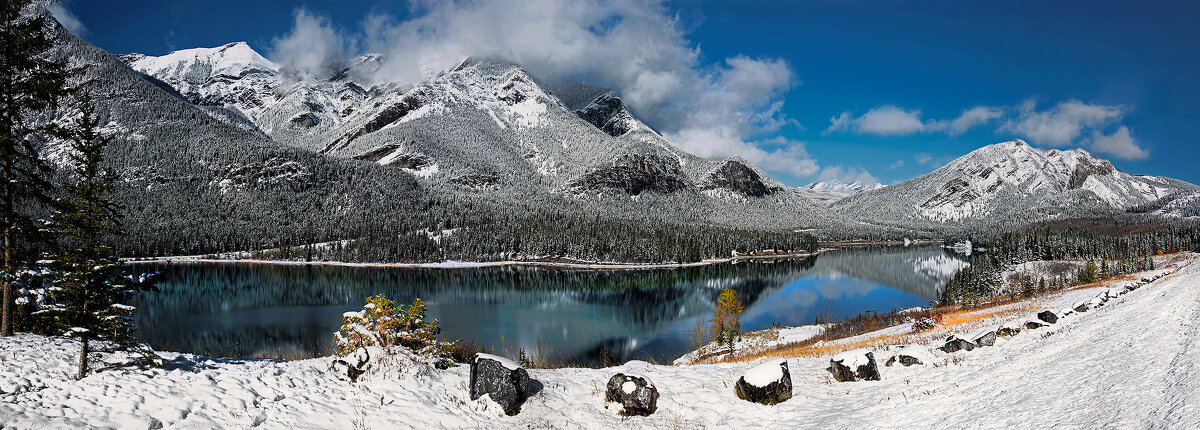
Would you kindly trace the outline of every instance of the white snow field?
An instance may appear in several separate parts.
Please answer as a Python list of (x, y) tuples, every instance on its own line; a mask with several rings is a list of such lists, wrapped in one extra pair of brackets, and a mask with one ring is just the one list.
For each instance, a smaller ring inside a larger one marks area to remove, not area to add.
[[(163, 352), (164, 369), (127, 368), (98, 371), (82, 381), (71, 380), (76, 350), (75, 341), (26, 335), (0, 339), (0, 429), (103, 428), (397, 428), (913, 428), (1200, 428), (1200, 264), (1110, 300), (1098, 309), (1068, 315), (1049, 327), (1027, 330), (988, 347), (951, 354), (931, 350), (933, 366), (885, 367), (886, 351), (875, 351), (883, 380), (837, 383), (828, 376), (829, 357), (788, 359), (795, 395), (784, 403), (768, 406), (743, 401), (734, 396), (734, 381), (757, 363), (663, 366), (634, 361), (608, 369), (530, 369), (530, 376), (544, 383), (544, 390), (527, 401), (518, 415), (509, 418), (492, 401), (468, 399), (469, 365), (442, 371), (397, 355), (389, 368), (355, 385), (326, 371), (329, 359), (290, 361), (218, 359)], [(603, 402), (605, 384), (615, 372), (637, 373), (653, 380), (660, 393), (657, 412), (648, 417), (620, 417), (618, 405)], [(1105, 287), (1076, 290), (1039, 303), (1038, 309), (1058, 309), (1107, 291)], [(1026, 320), (1032, 314), (1009, 317)], [(121, 360), (106, 353), (107, 361)]]

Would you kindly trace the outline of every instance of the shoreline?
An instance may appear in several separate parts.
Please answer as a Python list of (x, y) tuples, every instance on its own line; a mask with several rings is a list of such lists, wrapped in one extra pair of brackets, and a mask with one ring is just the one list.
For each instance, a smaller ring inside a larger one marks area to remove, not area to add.
[(175, 263), (230, 263), (253, 264), (292, 265), (300, 266), (309, 265), (349, 267), (396, 268), (423, 268), (448, 269), (514, 266), (574, 269), (654, 269), (695, 267), (718, 264), (743, 262), (806, 258), (818, 255), (826, 249), (822, 249), (813, 252), (763, 255), (749, 255), (681, 263), (621, 263), (617, 262), (565, 261), (510, 260), (487, 262), (479, 262), (450, 260), (439, 262), (417, 263), (366, 263), (335, 261), (311, 261), (233, 258), (228, 259), (205, 256), (184, 256), (156, 257), (144, 259), (122, 259), (124, 264)]

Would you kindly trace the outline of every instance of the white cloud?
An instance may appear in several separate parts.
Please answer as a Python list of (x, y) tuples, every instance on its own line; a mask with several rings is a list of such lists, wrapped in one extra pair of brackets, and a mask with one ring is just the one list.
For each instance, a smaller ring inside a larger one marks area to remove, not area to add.
[(1027, 100), (1020, 105), (1018, 117), (1007, 121), (1000, 127), (1000, 131), (1014, 132), (1030, 140), (1033, 144), (1059, 147), (1071, 144), (1087, 129), (1094, 130), (1107, 124), (1120, 120), (1123, 114), (1121, 106), (1109, 106), (1083, 103), (1074, 99), (1060, 103), (1050, 110), (1040, 111), (1036, 110), (1036, 101)]
[(947, 121), (936, 121), (927, 125), (932, 130), (940, 130), (944, 131), (951, 136), (957, 136), (977, 126), (985, 124), (993, 120), (1000, 118), (1004, 115), (1003, 109), (996, 107), (978, 106), (973, 108), (966, 110), (958, 117), (953, 120)]
[(933, 157), (926, 153), (919, 153), (914, 156), (914, 160), (920, 165), (925, 165), (931, 163)]
[(889, 170), (896, 169), (901, 167), (905, 164), (905, 160), (901, 159), (898, 159), (892, 164), (888, 167)]
[(273, 38), (272, 49), (269, 55), (272, 60), (282, 66), (285, 72), (297, 73), (303, 76), (321, 75), (329, 72), (330, 68), (349, 57), (354, 45), (353, 39), (338, 31), (327, 18), (314, 15), (304, 9), (296, 9), (294, 16), (293, 28), (290, 33), (282, 37)]
[(1141, 160), (1149, 157), (1149, 153), (1144, 149), (1139, 146), (1127, 127), (1121, 126), (1116, 132), (1111, 135), (1104, 135), (1099, 132), (1093, 132), (1093, 141), (1091, 147), (1092, 151), (1110, 155), (1122, 160)]
[(839, 165), (824, 167), (818, 176), (819, 181), (837, 180), (848, 184), (856, 182), (868, 186), (874, 186), (880, 184), (879, 180), (864, 169), (856, 167), (846, 167)]
[[(735, 56), (702, 63), (700, 47), (687, 38), (687, 30), (662, 2), (629, 0), (537, 0), (525, 1), (483, 0), (479, 1), (413, 1), (408, 18), (402, 21), (388, 15), (373, 14), (364, 18), (358, 31), (348, 37), (333, 30), (327, 21), (299, 11), (292, 34), (279, 40), (271, 60), (294, 65), (298, 70), (310, 69), (316, 58), (335, 59), (341, 47), (360, 47), (360, 52), (382, 53), (385, 62), (375, 77), (380, 80), (418, 83), (456, 65), (467, 56), (493, 56), (512, 60), (551, 84), (572, 79), (614, 87), (635, 114), (686, 150), (705, 156), (739, 155), (750, 159), (763, 149), (752, 141), (757, 137), (797, 123), (782, 113), (785, 92), (798, 83), (790, 67), (783, 59)], [(304, 46), (319, 46), (318, 52), (307, 55)]]
[(920, 110), (909, 111), (895, 106), (885, 105), (872, 109), (856, 119), (848, 112), (844, 112), (837, 116), (831, 118), (831, 125), (824, 133), (829, 133), (837, 131), (855, 131), (861, 134), (872, 134), (884, 136), (895, 135), (906, 135), (925, 130), (926, 125), (920, 119), (921, 114)]
[[(734, 133), (723, 128), (705, 129), (694, 128), (683, 131), (679, 136), (679, 140), (688, 142), (687, 150), (699, 156), (716, 159), (739, 156), (767, 171), (785, 173), (799, 177), (812, 176), (820, 170), (817, 160), (807, 153), (805, 143), (780, 137), (756, 142), (747, 142), (736, 137)], [(776, 147), (769, 151), (763, 147)]]
[(68, 2), (63, 2), (51, 2), (46, 6), (48, 11), (53, 15), (56, 20), (72, 33), (80, 37), (90, 36), (90, 32), (78, 17), (66, 7)]

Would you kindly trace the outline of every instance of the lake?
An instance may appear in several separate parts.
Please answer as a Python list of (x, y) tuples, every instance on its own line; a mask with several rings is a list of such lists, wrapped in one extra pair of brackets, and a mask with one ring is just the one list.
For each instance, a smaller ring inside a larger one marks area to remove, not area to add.
[(428, 309), (427, 316), (440, 320), (441, 338), (468, 340), (493, 352), (514, 356), (521, 347), (531, 353), (539, 348), (552, 359), (583, 363), (596, 362), (604, 349), (618, 361), (639, 358), (668, 362), (692, 349), (690, 333), (698, 319), (710, 319), (719, 292), (726, 287), (736, 290), (745, 308), (742, 318), (743, 331), (769, 328), (772, 324), (793, 325), (811, 324), (822, 312), (838, 319), (868, 310), (881, 311), (927, 305), (964, 260), (936, 246), (903, 247), (839, 248), (813, 257), (769, 262), (744, 262), (669, 269), (588, 270), (514, 266), (442, 269), (388, 268), (232, 263), (138, 263), (135, 270), (164, 272), (159, 292), (139, 294), (132, 304), (138, 308), (136, 323), (140, 338), (156, 349), (222, 356), (261, 357), (310, 357), (331, 354), (333, 333), (339, 328), (343, 312), (361, 309), (366, 297), (380, 293), (402, 304), (421, 297)]

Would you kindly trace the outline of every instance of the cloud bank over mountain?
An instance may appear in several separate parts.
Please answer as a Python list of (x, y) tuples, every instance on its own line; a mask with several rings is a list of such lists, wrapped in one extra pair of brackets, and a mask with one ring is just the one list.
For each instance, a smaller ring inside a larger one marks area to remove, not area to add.
[(385, 59), (373, 78), (379, 81), (418, 83), (452, 67), (467, 56), (495, 56), (515, 61), (541, 78), (553, 81), (576, 79), (615, 88), (634, 113), (685, 150), (709, 158), (741, 156), (770, 170), (806, 177), (819, 172), (816, 162), (799, 142), (775, 139), (773, 133), (799, 124), (782, 113), (785, 92), (799, 83), (788, 63), (778, 58), (754, 58), (738, 55), (714, 61), (704, 59), (698, 44), (691, 41), (681, 21), (661, 3), (636, 1), (562, 0), (539, 0), (526, 2), (486, 1), (460, 2), (415, 2), (410, 5), (410, 15), (402, 20), (388, 14), (368, 14), (355, 29), (339, 28), (328, 20), (302, 9), (296, 11), (293, 30), (276, 38), (270, 58), (287, 70), (312, 74), (355, 53), (381, 53)]

